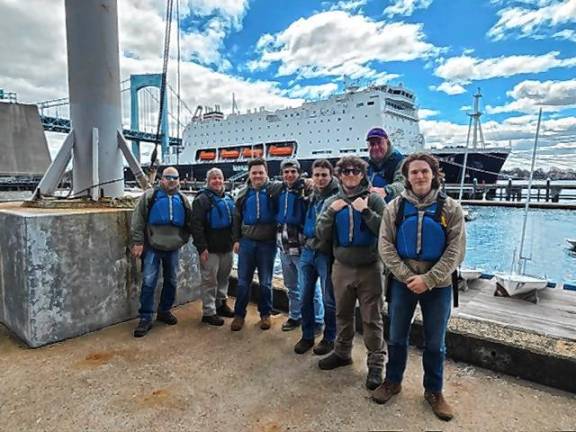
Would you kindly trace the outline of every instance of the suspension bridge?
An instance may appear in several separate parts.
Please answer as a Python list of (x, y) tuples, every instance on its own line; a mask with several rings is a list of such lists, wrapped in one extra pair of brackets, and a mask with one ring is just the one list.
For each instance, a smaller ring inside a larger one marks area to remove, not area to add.
[[(160, 102), (160, 90), (162, 74), (138, 74), (121, 81), (122, 108), (123, 116), (122, 120), (124, 137), (132, 142), (132, 151), (137, 159), (141, 159), (140, 142), (155, 143), (160, 140), (163, 160), (170, 154), (179, 152), (182, 145), (181, 132), (186, 124), (173, 112), (179, 112), (182, 106), (191, 118), (193, 113), (172, 87), (168, 84), (161, 121), (160, 137), (157, 136), (156, 131)], [(39, 102), (37, 103), (43, 128), (47, 132), (70, 133), (71, 123), (69, 117), (69, 98), (59, 98)], [(130, 115), (126, 116), (129, 111)]]

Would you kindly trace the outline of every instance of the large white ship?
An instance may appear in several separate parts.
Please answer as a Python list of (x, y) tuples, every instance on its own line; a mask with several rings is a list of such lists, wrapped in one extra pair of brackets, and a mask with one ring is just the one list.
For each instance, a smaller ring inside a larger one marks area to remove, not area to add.
[[(420, 132), (414, 93), (402, 86), (379, 85), (360, 90), (356, 87), (348, 88), (343, 94), (333, 95), (325, 99), (305, 103), (298, 107), (269, 111), (264, 108), (241, 114), (235, 113), (225, 116), (219, 108), (199, 110), (184, 130), (182, 148), (172, 148), (169, 160), (162, 163), (178, 165), (182, 177), (204, 179), (208, 168), (217, 167), (222, 169), (226, 178), (245, 172), (248, 160), (257, 156), (267, 159), (271, 176), (278, 174), (280, 162), (286, 158), (298, 158), (304, 171), (309, 171), (313, 160), (323, 157), (335, 162), (344, 155), (351, 154), (368, 157), (365, 137), (368, 130), (374, 126), (384, 127), (395, 147), (405, 154), (424, 150), (424, 138)], [(466, 151), (468, 155), (466, 182), (476, 179), (480, 182), (494, 183), (508, 154), (508, 150), (471, 148)], [(463, 148), (445, 149), (434, 151), (440, 158), (449, 183), (459, 183), (464, 153)]]

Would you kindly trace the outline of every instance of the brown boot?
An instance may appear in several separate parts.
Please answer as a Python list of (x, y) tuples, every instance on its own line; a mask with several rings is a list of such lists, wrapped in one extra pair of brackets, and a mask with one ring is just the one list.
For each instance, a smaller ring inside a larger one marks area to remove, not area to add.
[(267, 330), (271, 328), (271, 323), (270, 316), (263, 316), (262, 318), (261, 316), (260, 327), (263, 330)]
[(231, 331), (239, 331), (243, 328), (244, 322), (245, 321), (243, 317), (237, 316), (235, 316), (231, 324)]
[(401, 383), (392, 383), (388, 381), (384, 381), (383, 383), (372, 392), (372, 398), (376, 403), (383, 404), (385, 403), (401, 391)]
[(424, 395), (425, 399), (430, 405), (435, 415), (439, 418), (445, 421), (448, 421), (452, 419), (454, 415), (452, 409), (449, 405), (444, 398), (442, 393), (434, 393), (426, 391)]

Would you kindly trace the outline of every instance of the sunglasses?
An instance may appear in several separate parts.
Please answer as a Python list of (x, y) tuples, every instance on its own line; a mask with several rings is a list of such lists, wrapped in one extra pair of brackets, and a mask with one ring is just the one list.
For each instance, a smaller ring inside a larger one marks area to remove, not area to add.
[(361, 174), (362, 171), (360, 169), (356, 168), (345, 168), (341, 170), (342, 174), (347, 176), (351, 175), (355, 175), (356, 176), (360, 174)]
[(314, 173), (313, 176), (316, 177), (327, 177), (331, 174), (325, 173)]
[(179, 176), (175, 175), (163, 175), (163, 178), (167, 180), (178, 180), (179, 178)]

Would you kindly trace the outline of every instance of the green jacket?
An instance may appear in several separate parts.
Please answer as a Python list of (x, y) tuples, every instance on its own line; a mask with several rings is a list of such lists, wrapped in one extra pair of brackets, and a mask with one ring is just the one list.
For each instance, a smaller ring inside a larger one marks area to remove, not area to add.
[[(314, 189), (313, 193), (310, 195), (309, 199), (308, 206), (313, 205), (321, 201), (326, 202), (327, 199), (338, 193), (339, 187), (337, 179), (333, 177), (331, 182), (325, 189), (321, 190)], [(306, 239), (306, 246), (320, 251), (327, 254), (332, 254), (332, 246), (331, 241), (326, 239), (321, 240), (316, 235), (315, 237)], [(318, 219), (320, 215), (317, 215), (317, 221)]]
[(178, 191), (185, 206), (185, 223), (184, 227), (168, 226), (155, 226), (147, 224), (148, 216), (148, 211), (152, 203), (150, 201), (154, 193), (158, 188), (148, 190), (142, 194), (137, 203), (132, 215), (131, 228), (131, 245), (145, 245), (161, 251), (172, 251), (178, 249), (188, 242), (191, 230), (192, 213), (190, 202), (182, 193)]
[(367, 247), (361, 247), (357, 246), (349, 247), (341, 247), (334, 241), (332, 241), (335, 230), (335, 212), (330, 206), (336, 199), (342, 199), (348, 203), (352, 203), (356, 198), (368, 196), (368, 208), (362, 212), (362, 218), (372, 233), (378, 237), (379, 233), (382, 213), (385, 207), (385, 202), (378, 194), (369, 192), (369, 183), (365, 177), (360, 184), (359, 188), (351, 194), (346, 193), (341, 186), (338, 193), (326, 200), (322, 213), (318, 219), (316, 227), (316, 236), (320, 241), (333, 243), (333, 252), (335, 259), (346, 265), (354, 267), (370, 265), (379, 260), (377, 241), (373, 246)]
[[(238, 241), (243, 237), (253, 240), (262, 241), (276, 241), (277, 231), (278, 230), (276, 221), (270, 224), (263, 224), (247, 225), (243, 223), (243, 208), (247, 193), (250, 189), (254, 189), (248, 179), (246, 185), (239, 193), (236, 199), (234, 221), (232, 235), (234, 243)], [(268, 181), (259, 189), (266, 188), (270, 199), (275, 203), (277, 198), (283, 187), (283, 183), (276, 181)]]

